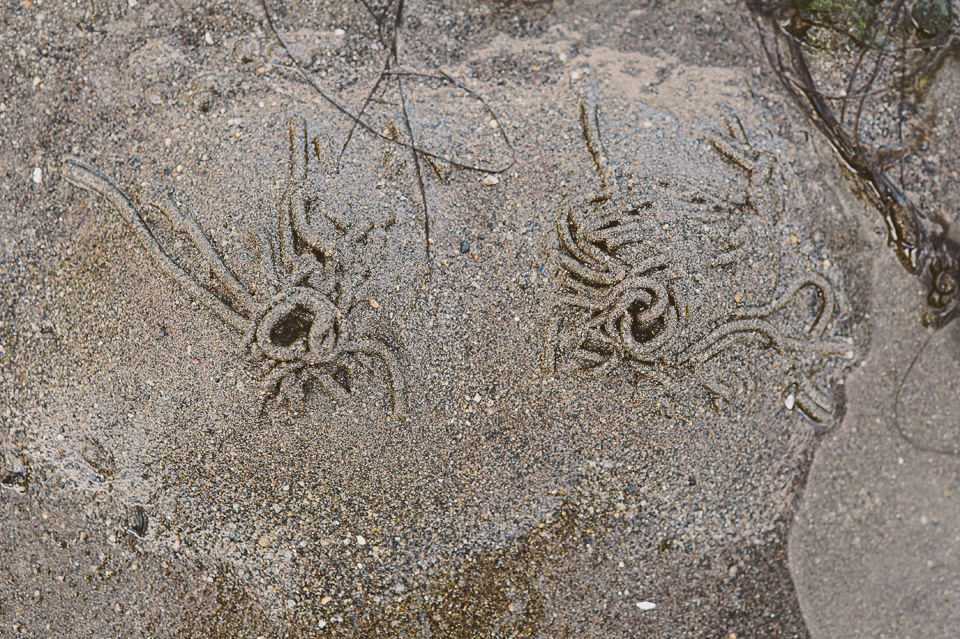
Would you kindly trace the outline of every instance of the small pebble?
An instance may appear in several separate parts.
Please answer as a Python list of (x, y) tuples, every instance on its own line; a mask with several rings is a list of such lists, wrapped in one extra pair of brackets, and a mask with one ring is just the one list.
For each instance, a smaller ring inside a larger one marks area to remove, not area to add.
[(378, 301), (370, 297), (369, 301), (369, 305), (374, 309), (379, 309), (380, 305)]
[(143, 538), (146, 534), (149, 523), (149, 519), (145, 511), (142, 506), (135, 506), (132, 511), (129, 523), (129, 531), (139, 538)]
[(500, 180), (498, 176), (494, 175), (486, 175), (482, 180), (482, 184), (488, 186), (492, 186), (498, 184)]
[(32, 172), (32, 179), (34, 183), (39, 184), (42, 182), (42, 169), (39, 167), (35, 167)]
[(652, 610), (656, 608), (656, 604), (654, 602), (646, 601), (639, 601), (636, 605), (640, 610), (647, 611)]
[(787, 410), (793, 410), (795, 403), (795, 397), (791, 392), (786, 398), (784, 403)]
[(214, 40), (212, 35), (209, 31), (205, 33), (204, 38), (203, 38), (205, 43), (209, 46), (213, 46), (214, 44)]
[(470, 245), (467, 239), (461, 239), (459, 250), (461, 254), (465, 254), (469, 252), (470, 248)]

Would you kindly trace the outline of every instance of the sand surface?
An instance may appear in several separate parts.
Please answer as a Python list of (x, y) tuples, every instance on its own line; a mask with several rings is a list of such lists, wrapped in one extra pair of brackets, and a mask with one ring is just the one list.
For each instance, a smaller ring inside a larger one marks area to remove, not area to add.
[[(0, 637), (849, 637), (908, 636), (917, 623), (944, 638), (957, 625), (956, 456), (925, 454), (872, 420), (888, 417), (891, 390), (926, 334), (920, 327), (921, 289), (885, 248), (883, 223), (766, 67), (745, 8), (725, 3), (409, 2), (393, 52), (392, 23), (375, 24), (376, 3), (273, 2), (270, 14), (288, 49), (277, 44), (259, 2), (34, 2), (1, 8), (0, 182), (0, 479)], [(941, 406), (936, 416), (904, 426), (925, 442), (956, 447), (957, 339), (949, 326), (919, 364), (899, 403), (910, 416)], [(856, 516), (879, 508), (882, 525)], [(330, 101), (364, 118), (358, 127)], [(920, 537), (924, 552), (904, 548)]]

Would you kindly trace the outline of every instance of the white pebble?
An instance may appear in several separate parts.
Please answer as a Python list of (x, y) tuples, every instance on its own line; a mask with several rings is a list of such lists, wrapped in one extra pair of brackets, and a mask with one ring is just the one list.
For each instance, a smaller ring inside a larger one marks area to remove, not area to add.
[(205, 33), (204, 38), (204, 42), (209, 46), (213, 46), (214, 44), (214, 40), (212, 35), (209, 31)]
[(358, 545), (362, 546), (366, 544), (366, 540), (362, 535), (358, 535), (357, 534), (356, 539)]
[(787, 410), (793, 410), (795, 403), (795, 397), (791, 392), (786, 398), (784, 403)]
[(32, 179), (34, 183), (39, 184), (42, 182), (42, 169), (39, 167), (34, 167), (32, 173)]
[(500, 180), (498, 176), (494, 175), (487, 175), (481, 180), (483, 184), (487, 186), (492, 186), (498, 184)]
[(646, 601), (639, 601), (636, 605), (640, 610), (647, 611), (652, 610), (656, 608), (656, 604), (654, 602)]

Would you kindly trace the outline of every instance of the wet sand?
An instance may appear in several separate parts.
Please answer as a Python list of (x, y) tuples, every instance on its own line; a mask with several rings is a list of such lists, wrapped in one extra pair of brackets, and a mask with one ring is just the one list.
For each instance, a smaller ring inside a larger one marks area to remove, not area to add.
[[(835, 450), (886, 387), (873, 385), (877, 334), (922, 335), (909, 318), (885, 319), (874, 308), (905, 304), (888, 290), (880, 221), (853, 193), (851, 182), (768, 71), (743, 10), (720, 3), (663, 8), (535, 2), (409, 6), (394, 57), (389, 21), (378, 28), (363, 5), (271, 4), (275, 27), (310, 78), (347, 110), (358, 112), (377, 79), (384, 85), (358, 128), (290, 67), (257, 3), (127, 3), (66, 9), (35, 2), (4, 10), (4, 34), (16, 41), (0, 74), (5, 204), (0, 209), (0, 394), (3, 462), (0, 627), (12, 636), (678, 637), (826, 637), (854, 607), (816, 584), (820, 522), (832, 520), (821, 496)], [(814, 487), (794, 524), (812, 462)], [(849, 542), (847, 533), (830, 536), (831, 549)], [(930, 632), (949, 623), (928, 613)], [(951, 543), (932, 534), (931, 549)]]

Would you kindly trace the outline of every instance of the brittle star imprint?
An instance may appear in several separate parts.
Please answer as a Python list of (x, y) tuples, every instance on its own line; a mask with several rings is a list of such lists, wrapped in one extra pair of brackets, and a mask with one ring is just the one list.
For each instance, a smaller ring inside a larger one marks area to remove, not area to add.
[(103, 197), (136, 234), (138, 240), (162, 272), (174, 280), (182, 291), (210, 310), (241, 336), (243, 350), (249, 359), (263, 365), (263, 406), (271, 399), (285, 400), (301, 408), (308, 385), (313, 383), (340, 401), (350, 396), (347, 377), (351, 362), (358, 356), (369, 356), (381, 360), (396, 416), (404, 415), (404, 387), (397, 357), (388, 345), (368, 335), (354, 335), (351, 315), (359, 303), (358, 289), (368, 275), (357, 246), (367, 241), (376, 228), (369, 218), (349, 221), (326, 211), (314, 220), (304, 194), (307, 173), (308, 139), (305, 120), (296, 116), (289, 121), (290, 167), (275, 229), (264, 226), (255, 232), (264, 276), (272, 292), (269, 298), (257, 300), (253, 292), (232, 272), (195, 219), (168, 196), (162, 202), (147, 204), (167, 219), (173, 230), (185, 234), (228, 295), (221, 295), (202, 284), (190, 271), (178, 264), (160, 242), (137, 204), (108, 177), (75, 159), (66, 159), (62, 173), (69, 182)]
[[(816, 379), (825, 359), (852, 358), (850, 342), (835, 332), (844, 301), (827, 278), (811, 270), (770, 291), (774, 299), (751, 306), (743, 294), (730, 292), (736, 304), (716, 318), (702, 316), (707, 308), (722, 308), (726, 303), (711, 297), (706, 290), (724, 286), (695, 284), (691, 280), (706, 271), (719, 283), (734, 274), (733, 286), (743, 286), (737, 271), (740, 263), (755, 261), (750, 251), (776, 240), (754, 236), (775, 226), (785, 204), (774, 157), (754, 150), (742, 129), (728, 122), (729, 132), (708, 131), (703, 140), (727, 162), (747, 173), (748, 180), (742, 200), (715, 194), (697, 185), (638, 178), (620, 170), (621, 187), (613, 187), (618, 173), (610, 169), (600, 146), (598, 111), (581, 103), (581, 127), (604, 193), (561, 213), (556, 222), (558, 245), (551, 256), (557, 284), (554, 310), (556, 320), (546, 354), (548, 371), (554, 368), (562, 356), (579, 373), (604, 374), (623, 364), (670, 390), (679, 375), (687, 374), (714, 397), (731, 403), (745, 394), (751, 381), (729, 370), (725, 364), (742, 357), (743, 347), (755, 345), (775, 353), (775, 363), (789, 393), (784, 401), (823, 427), (836, 421), (842, 411), (842, 400)], [(669, 228), (673, 244), (691, 242), (688, 250), (672, 251), (665, 238)]]

